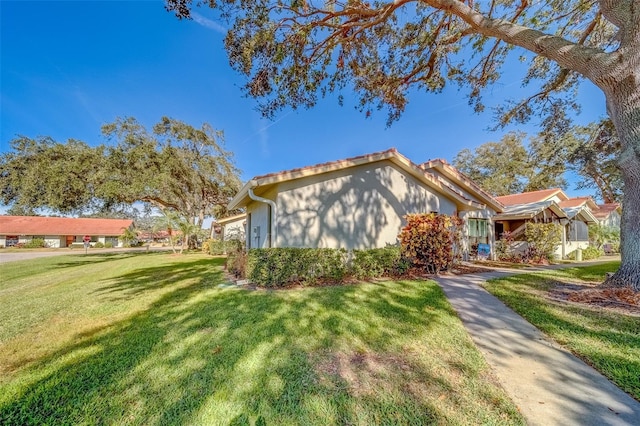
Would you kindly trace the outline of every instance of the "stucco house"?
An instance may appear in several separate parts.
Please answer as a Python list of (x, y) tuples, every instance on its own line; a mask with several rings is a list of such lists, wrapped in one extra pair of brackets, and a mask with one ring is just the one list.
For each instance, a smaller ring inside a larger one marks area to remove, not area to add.
[(122, 235), (123, 231), (132, 227), (133, 221), (129, 219), (66, 218), (60, 217), (18, 216), (0, 216), (0, 246), (7, 247), (14, 246), (19, 243), (27, 243), (34, 239), (44, 239), (46, 246), (52, 248), (66, 247), (75, 242), (82, 242), (85, 235), (89, 236), (92, 244), (99, 242), (104, 244), (111, 243), (116, 248), (120, 243), (117, 236)]
[[(535, 191), (496, 197), (505, 207), (503, 212), (494, 217), (497, 237), (505, 231), (510, 231), (517, 241), (523, 239), (526, 222), (551, 223), (559, 223), (562, 227), (562, 240), (556, 251), (556, 255), (562, 258), (578, 248), (586, 248), (589, 244), (588, 225), (599, 223), (592, 211), (598, 207), (590, 197), (569, 198), (559, 187), (545, 190)], [(520, 249), (526, 248), (526, 244), (521, 244)]]
[(608, 203), (597, 205), (597, 209), (593, 211), (594, 216), (597, 218), (601, 226), (605, 226), (612, 227), (619, 229), (621, 220), (621, 205), (618, 203)]
[(459, 216), (467, 220), (466, 243), (480, 241), (493, 245), (494, 237), (491, 219), (502, 207), (500, 203), (442, 160), (435, 160), (418, 166), (393, 148), (386, 151), (255, 177), (244, 186), (228, 205), (229, 209), (246, 209), (246, 248), (267, 247), (319, 247), (357, 249), (374, 248), (396, 243), (406, 214), (433, 212)]
[(218, 219), (212, 223), (211, 232), (211, 238), (216, 239), (220, 239), (225, 241), (237, 239), (240, 240), (246, 240), (246, 231), (247, 217), (246, 212), (221, 219)]

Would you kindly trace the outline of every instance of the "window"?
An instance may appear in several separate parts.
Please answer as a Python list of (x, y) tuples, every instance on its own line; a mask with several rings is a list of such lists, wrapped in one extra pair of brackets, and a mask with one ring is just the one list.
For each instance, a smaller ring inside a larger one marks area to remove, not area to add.
[(468, 220), (469, 232), (469, 243), (473, 244), (477, 243), (488, 244), (488, 220), (484, 219), (477, 219), (473, 218)]

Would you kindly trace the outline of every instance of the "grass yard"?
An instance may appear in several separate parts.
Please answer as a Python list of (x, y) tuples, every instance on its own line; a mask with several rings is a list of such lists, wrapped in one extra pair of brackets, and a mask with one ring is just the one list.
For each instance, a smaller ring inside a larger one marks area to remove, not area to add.
[(622, 312), (558, 300), (549, 297), (550, 292), (557, 284), (570, 283), (582, 283), (587, 287), (592, 287), (604, 280), (605, 273), (615, 271), (619, 266), (619, 261), (599, 265), (524, 275), (492, 280), (485, 284), (485, 288), (526, 319), (559, 343), (597, 369), (633, 397), (640, 401), (640, 317)]
[(523, 424), (523, 419), (502, 389), (495, 385), (487, 366), (437, 285), (427, 281), (404, 281), (278, 291), (250, 291), (225, 286), (220, 260), (195, 253), (187, 255), (121, 253), (54, 257), (0, 265), (0, 424), (146, 424), (302, 425), (351, 424)]

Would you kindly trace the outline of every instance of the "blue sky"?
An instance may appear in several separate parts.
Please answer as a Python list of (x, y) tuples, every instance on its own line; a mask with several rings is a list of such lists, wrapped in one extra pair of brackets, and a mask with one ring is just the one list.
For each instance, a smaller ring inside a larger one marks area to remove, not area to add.
[[(504, 132), (490, 132), (491, 111), (476, 116), (468, 105), (463, 93), (452, 87), (439, 94), (414, 93), (401, 120), (387, 128), (385, 112), (376, 112), (369, 119), (354, 109), (347, 92), (345, 107), (339, 107), (335, 98), (323, 99), (313, 110), (281, 111), (274, 121), (263, 119), (255, 109), (256, 103), (241, 94), (242, 77), (231, 70), (223, 47), (224, 23), (216, 20), (209, 10), (199, 10), (194, 21), (180, 21), (164, 9), (162, 1), (11, 2), (2, 0), (0, 4), (1, 26), (1, 97), (0, 150), (6, 152), (10, 140), (19, 134), (33, 137), (46, 134), (61, 142), (73, 137), (91, 144), (104, 143), (99, 127), (121, 116), (133, 116), (149, 127), (166, 115), (199, 127), (204, 121), (224, 131), (227, 149), (235, 153), (235, 159), (245, 181), (257, 175), (340, 159), (395, 147), (416, 163), (435, 158), (452, 160), (460, 150), (499, 140)], [(577, 122), (588, 123), (605, 115), (604, 97), (588, 82), (583, 85), (580, 95), (583, 111)], [(521, 73), (506, 68), (503, 82), (486, 91), (485, 99), (490, 106), (522, 92), (520, 88)], [(534, 134), (534, 126), (512, 127)], [(569, 195), (583, 195), (569, 187)]]

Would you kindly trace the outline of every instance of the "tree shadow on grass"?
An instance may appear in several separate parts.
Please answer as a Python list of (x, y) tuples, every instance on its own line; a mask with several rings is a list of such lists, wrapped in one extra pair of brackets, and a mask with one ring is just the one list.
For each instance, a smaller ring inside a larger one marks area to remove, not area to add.
[(137, 256), (156, 256), (161, 253), (146, 253), (142, 252), (138, 253), (134, 252), (129, 252), (125, 253), (105, 253), (87, 254), (79, 253), (76, 255), (62, 255), (59, 257), (52, 257), (57, 260), (52, 267), (57, 269), (64, 268), (72, 268), (82, 266), (89, 264), (95, 264), (130, 258)]
[[(335, 287), (287, 292), (266, 292), (216, 288), (223, 278), (210, 259), (181, 263), (181, 272), (171, 265), (138, 270), (120, 277), (106, 291), (124, 292), (129, 298), (158, 287), (176, 285), (147, 309), (124, 320), (82, 336), (30, 367), (31, 374), (24, 384), (16, 383), (0, 407), (0, 424), (58, 424), (83, 423), (171, 424), (194, 423), (244, 424), (258, 420), (263, 424), (387, 423), (402, 424), (430, 422), (439, 417), (437, 410), (420, 392), (399, 397), (401, 383), (385, 372), (360, 372), (367, 377), (374, 377), (378, 388), (393, 387), (392, 391), (356, 396), (351, 386), (322, 382), (311, 355), (350, 346), (355, 338), (361, 351), (401, 354), (401, 336), (416, 332), (416, 327), (429, 328), (440, 310), (448, 306), (434, 285), (414, 286), (410, 289), (397, 285)], [(410, 367), (419, 371), (423, 380), (447, 389), (448, 384), (414, 362)]]
[(134, 298), (145, 292), (152, 291), (186, 281), (194, 280), (203, 285), (216, 285), (223, 282), (223, 274), (221, 269), (225, 262), (225, 258), (204, 258), (199, 260), (191, 261), (187, 263), (172, 263), (151, 268), (144, 267), (123, 275), (114, 280), (110, 279), (109, 283), (92, 292), (99, 296), (112, 295), (111, 301)]

